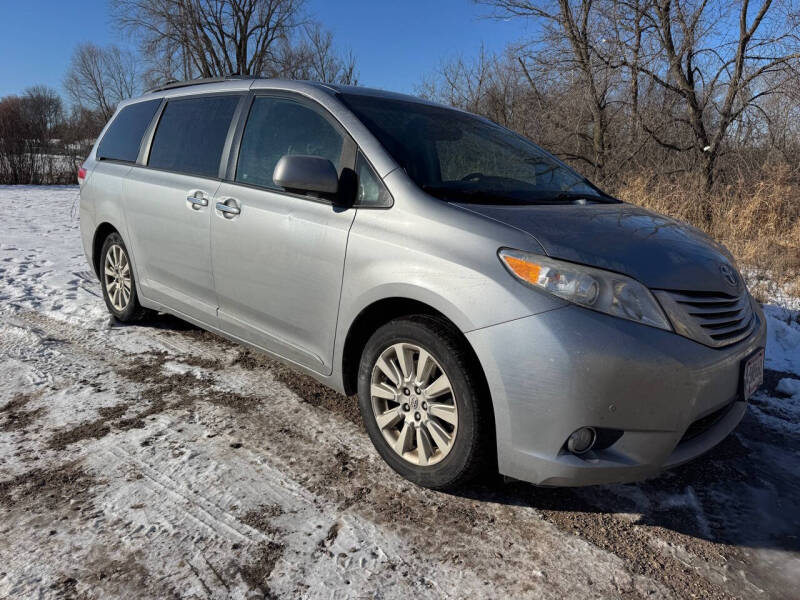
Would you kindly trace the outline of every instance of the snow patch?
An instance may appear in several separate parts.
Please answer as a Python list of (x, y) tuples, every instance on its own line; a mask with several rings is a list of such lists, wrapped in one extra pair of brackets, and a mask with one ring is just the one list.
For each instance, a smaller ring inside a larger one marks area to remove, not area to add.
[(780, 380), (776, 388), (777, 391), (800, 401), (800, 379), (785, 378)]
[(764, 312), (767, 319), (767, 341), (765, 363), (766, 368), (800, 375), (800, 311), (793, 310), (772, 305), (764, 305)]

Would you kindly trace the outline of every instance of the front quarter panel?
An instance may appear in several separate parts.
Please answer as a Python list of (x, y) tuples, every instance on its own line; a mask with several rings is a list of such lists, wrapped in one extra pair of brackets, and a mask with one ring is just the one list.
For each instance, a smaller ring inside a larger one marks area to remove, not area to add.
[(348, 324), (366, 306), (383, 298), (406, 297), (427, 303), (449, 317), (461, 331), (465, 332), (565, 306), (565, 301), (526, 287), (512, 277), (501, 264), (497, 254), (499, 249), (506, 246), (543, 254), (542, 246), (527, 234), (423, 194), (399, 168), (384, 180), (396, 201), (391, 210), (359, 210), (350, 233), (344, 279), (342, 315)]

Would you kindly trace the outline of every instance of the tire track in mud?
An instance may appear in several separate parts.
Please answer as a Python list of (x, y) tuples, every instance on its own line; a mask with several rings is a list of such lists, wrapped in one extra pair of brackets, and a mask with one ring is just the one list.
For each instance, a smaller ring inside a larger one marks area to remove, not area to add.
[[(207, 495), (214, 494), (228, 481), (206, 481), (207, 491), (185, 488), (170, 473), (172, 466), (169, 461), (154, 464), (133, 455), (125, 457), (116, 449), (111, 452), (117, 457), (119, 465), (131, 464), (139, 471), (143, 471), (154, 494), (169, 505), (183, 508), (188, 518), (199, 523), (217, 539), (240, 540), (227, 534), (226, 524), (241, 531), (254, 527), (263, 534), (248, 536), (247, 541), (250, 549), (236, 569), (253, 587), (272, 591), (281, 584), (271, 581), (254, 582), (255, 577), (269, 578), (276, 565), (276, 554), (285, 555), (285, 560), (277, 560), (279, 575), (284, 575), (287, 565), (298, 565), (301, 572), (317, 570), (326, 562), (338, 563), (353, 554), (366, 568), (348, 576), (354, 581), (372, 576), (377, 565), (369, 565), (382, 555), (393, 556), (403, 544), (379, 532), (372, 524), (346, 517), (343, 526), (351, 539), (357, 540), (361, 547), (332, 548), (334, 541), (327, 532), (331, 521), (341, 522), (335, 507), (297, 484), (282, 471), (269, 467), (269, 461), (260, 463), (258, 476), (269, 482), (269, 493), (272, 503), (253, 509), (240, 516), (235, 508)], [(433, 575), (431, 565), (417, 565), (415, 569), (421, 579)], [(233, 471), (238, 473), (246, 467), (240, 460)], [(228, 442), (215, 434), (214, 438), (224, 448)], [(303, 580), (302, 574), (295, 573), (291, 583)], [(160, 439), (160, 445), (171, 444), (166, 438)], [(174, 422), (170, 421), (162, 430), (167, 431)], [(158, 432), (149, 432), (151, 436), (160, 437)], [(300, 589), (290, 586), (292, 594)], [(104, 460), (106, 467), (111, 461)]]
[(258, 541), (262, 541), (263, 537), (260, 531), (250, 526), (245, 526), (231, 515), (206, 499), (198, 492), (186, 493), (176, 481), (132, 454), (120, 448), (106, 447), (101, 451), (106, 460), (105, 464), (112, 468), (124, 464), (134, 464), (138, 473), (142, 474), (148, 481), (149, 485), (156, 490), (156, 494), (164, 497), (166, 501), (176, 505), (184, 504), (188, 507), (186, 514), (195, 521), (218, 535), (239, 541), (247, 541), (254, 538)]
[[(121, 377), (126, 380), (136, 380), (143, 381), (144, 385), (140, 386), (141, 394), (136, 394), (144, 397), (153, 396), (169, 396), (173, 389), (166, 388), (164, 383), (170, 379), (174, 389), (175, 384), (192, 385), (191, 377), (188, 378), (173, 374), (167, 377), (149, 376), (143, 376), (142, 370), (138, 364), (124, 366), (124, 361), (120, 364), (113, 364), (112, 369), (115, 369), (118, 375), (121, 373)], [(74, 365), (77, 377), (82, 379), (87, 373), (83, 372), (88, 368), (97, 370), (97, 365), (92, 363), (92, 360), (100, 358), (107, 362), (113, 362), (114, 357), (113, 354), (106, 351), (101, 356), (96, 352), (90, 352), (95, 356), (91, 357), (86, 357), (87, 352), (77, 353), (73, 358), (77, 359), (82, 366)], [(263, 562), (264, 557), (258, 552), (256, 552), (256, 561), (250, 561), (244, 560), (241, 569), (248, 574), (248, 578), (252, 579), (256, 573), (268, 574), (271, 569), (266, 570), (258, 563)], [(37, 315), (28, 315), (37, 323), (48, 325), (53, 325), (54, 329), (62, 333), (69, 333), (63, 325), (58, 323), (48, 323)], [(101, 432), (101, 435), (94, 435), (90, 437), (101, 439), (101, 441), (91, 444), (95, 447), (102, 443), (102, 438), (111, 433), (111, 427), (105, 425), (105, 431)], [(221, 397), (222, 401), (220, 405), (232, 406), (231, 401), (231, 394), (225, 393), (221, 393)], [(202, 588), (208, 590), (207, 583), (196, 571), (194, 566), (192, 570), (196, 579), (201, 582)], [(75, 435), (73, 439), (67, 441), (62, 447), (81, 441), (87, 436)], [(105, 416), (108, 418), (115, 418), (119, 417), (121, 411), (115, 410), (110, 410)], [(161, 412), (168, 409), (167, 404), (162, 400), (161, 407), (163, 411), (150, 411), (154, 416), (157, 412)], [(22, 475), (22, 479), (27, 479), (30, 477), (36, 477), (36, 472), (30, 474), (26, 473)], [(182, 497), (188, 502), (189, 506), (193, 506), (194, 497), (190, 497)], [(214, 520), (212, 516), (211, 521), (206, 520), (206, 523), (210, 523), (212, 527), (212, 532), (214, 529)], [(158, 356), (153, 358), (154, 362), (162, 362), (162, 357)], [(74, 577), (61, 578), (63, 579), (74, 582)], [(259, 534), (253, 536), (256, 540), (263, 539)], [(171, 404), (168, 408), (175, 408), (176, 404)], [(9, 485), (17, 485), (13, 480)], [(139, 470), (142, 471), (142, 465), (139, 463)], [(151, 477), (154, 481), (157, 480), (151, 473)], [(245, 524), (241, 526), (250, 529)], [(103, 422), (102, 416), (98, 421)], [(157, 369), (152, 372), (159, 373)], [(103, 413), (102, 408), (98, 412)], [(267, 588), (260, 586), (263, 590)], [(19, 401), (13, 405), (18, 405)], [(56, 472), (60, 467), (56, 467)]]

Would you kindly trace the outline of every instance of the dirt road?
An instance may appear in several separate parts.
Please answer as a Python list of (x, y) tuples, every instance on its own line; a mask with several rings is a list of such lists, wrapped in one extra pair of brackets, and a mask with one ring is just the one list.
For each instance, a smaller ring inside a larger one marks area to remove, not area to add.
[[(690, 597), (797, 598), (800, 579), (800, 395), (783, 394), (800, 375), (792, 359), (780, 354), (739, 429), (708, 456), (647, 483), (568, 490), (539, 489), (523, 484), (487, 484), (454, 496), (419, 489), (398, 478), (381, 462), (362, 429), (354, 400), (339, 396), (274, 362), (165, 315), (144, 326), (127, 327), (110, 321), (80, 249), (75, 211), (76, 188), (0, 188), (0, 597), (135, 598), (301, 598), (547, 598)], [(788, 312), (787, 328), (800, 328)]]

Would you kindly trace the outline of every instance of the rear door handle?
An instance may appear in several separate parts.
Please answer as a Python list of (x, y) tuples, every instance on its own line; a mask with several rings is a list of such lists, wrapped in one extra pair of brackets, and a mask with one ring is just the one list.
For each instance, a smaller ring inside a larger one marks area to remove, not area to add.
[[(231, 218), (240, 214), (242, 212), (238, 206), (226, 204), (225, 202), (217, 202), (215, 206), (226, 218)], [(229, 199), (226, 202), (234, 200), (233, 199)]]

